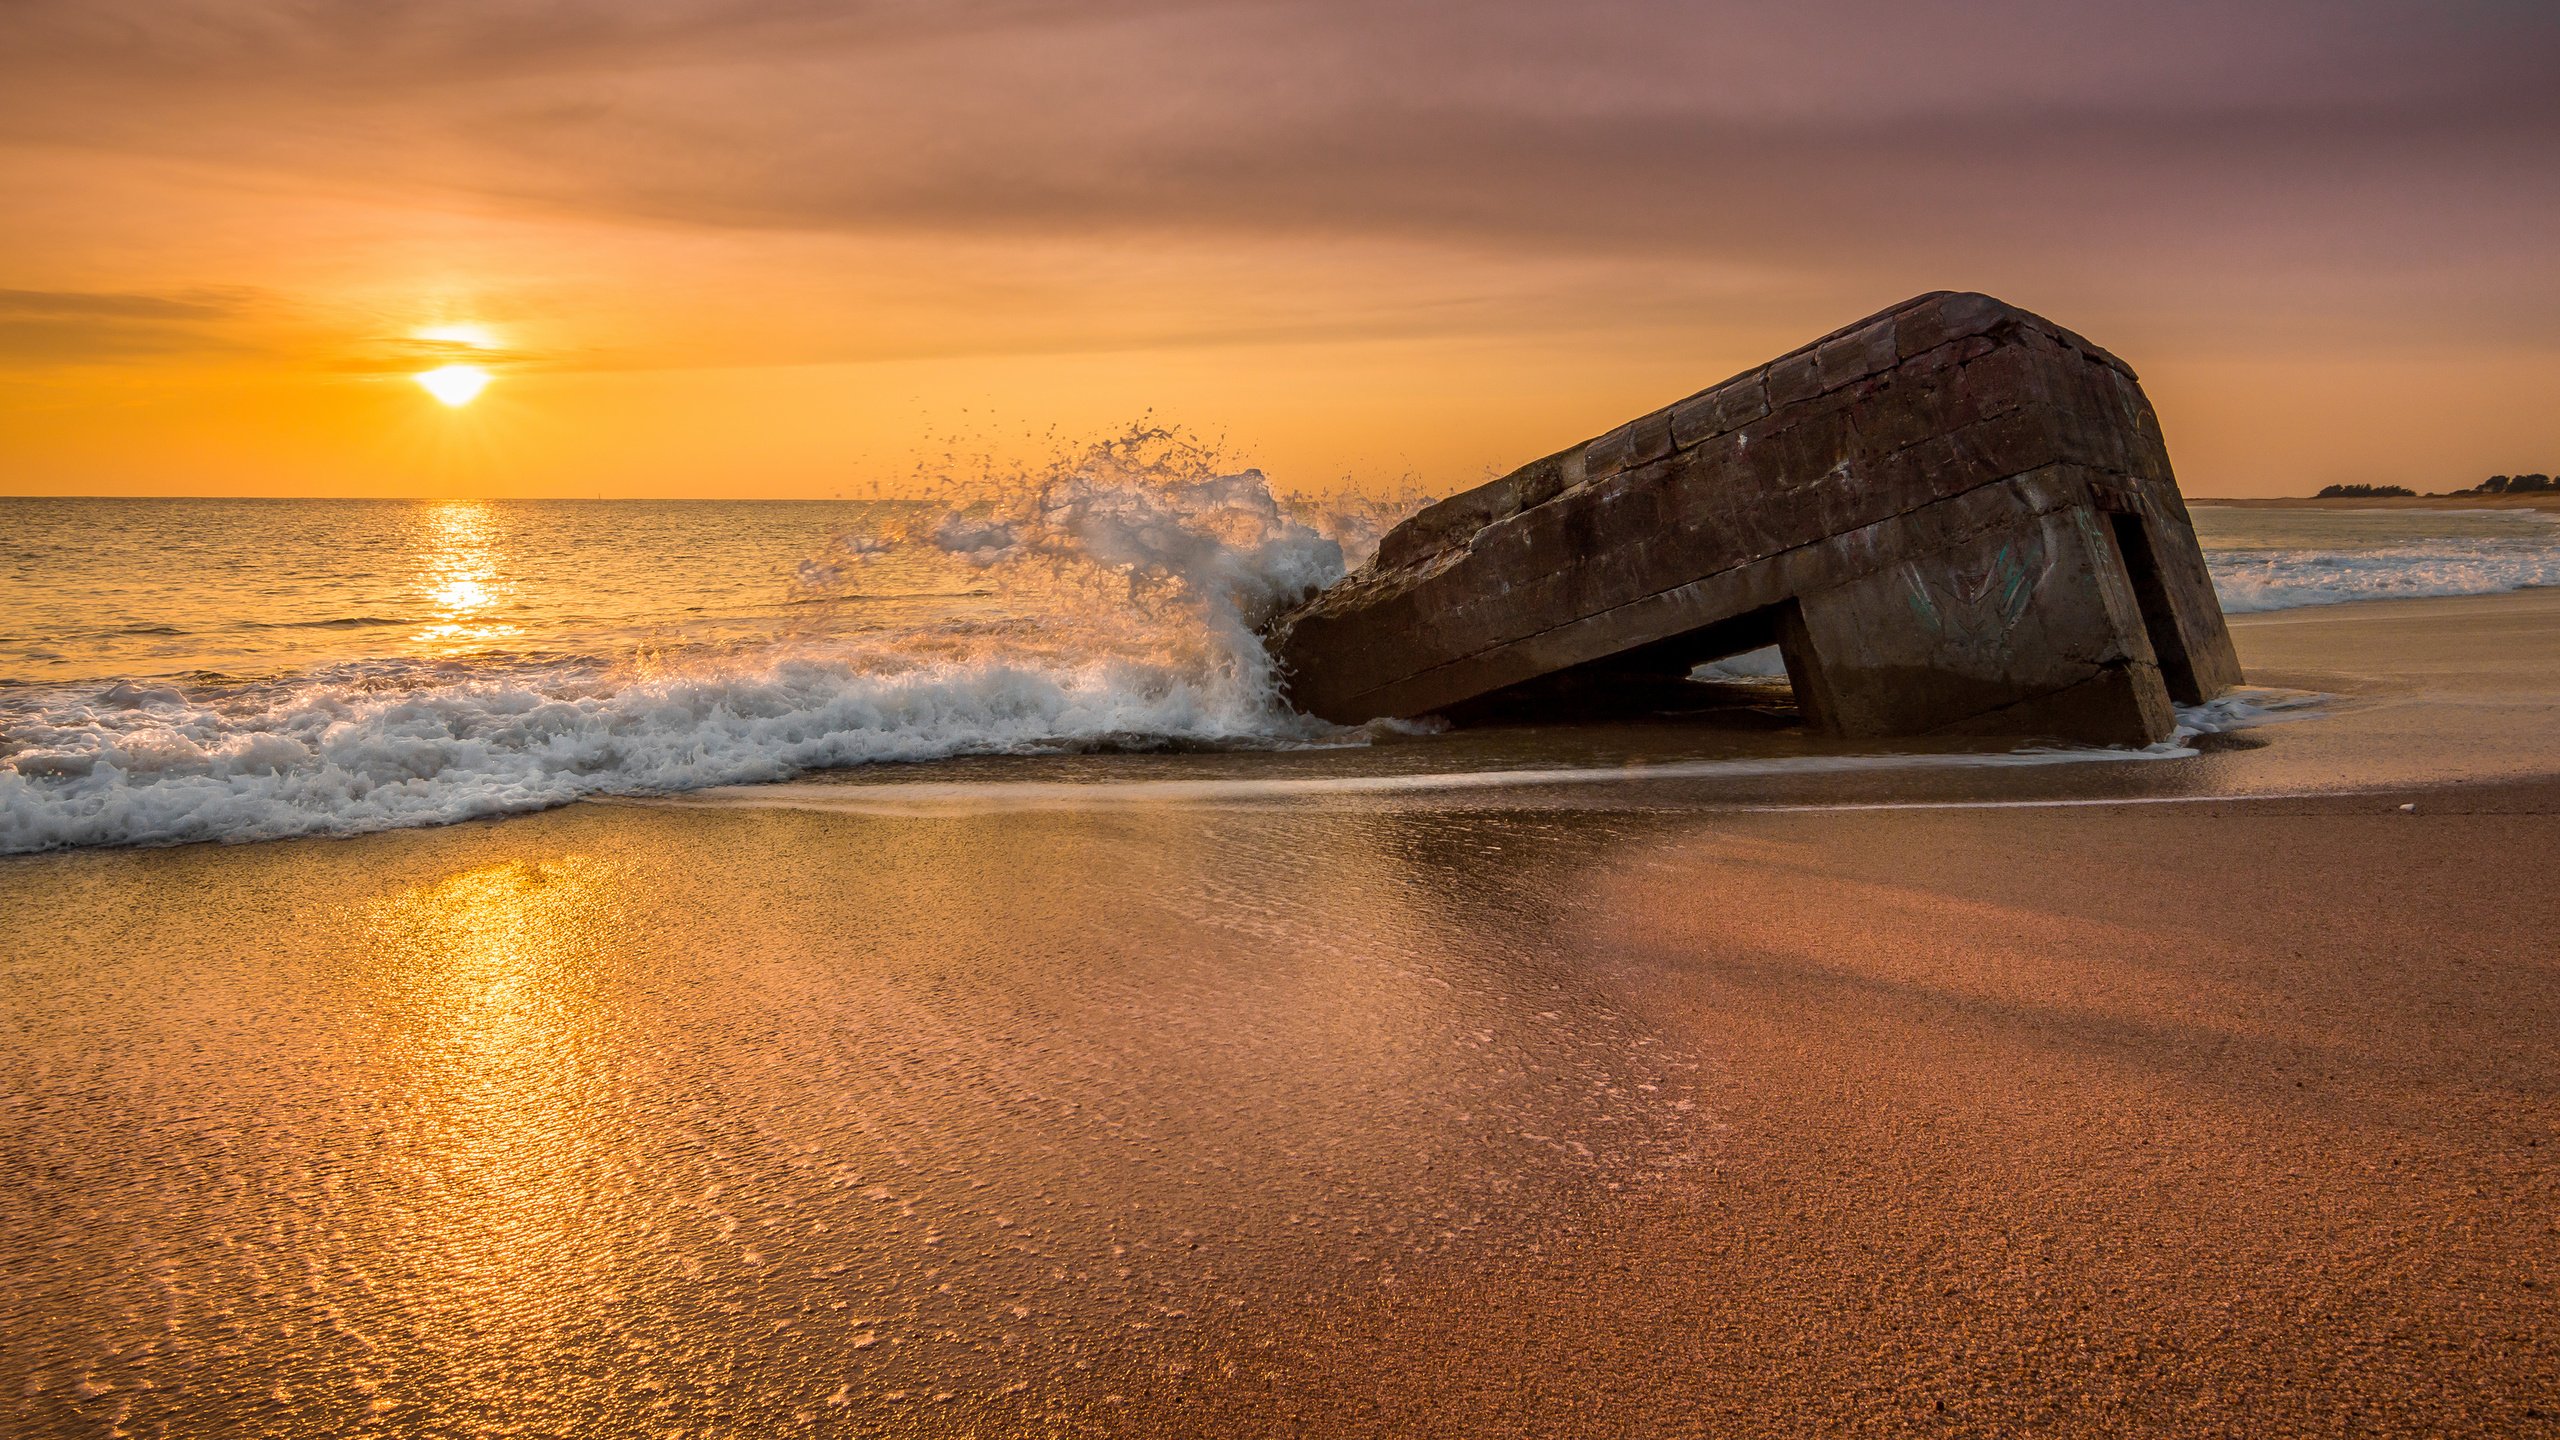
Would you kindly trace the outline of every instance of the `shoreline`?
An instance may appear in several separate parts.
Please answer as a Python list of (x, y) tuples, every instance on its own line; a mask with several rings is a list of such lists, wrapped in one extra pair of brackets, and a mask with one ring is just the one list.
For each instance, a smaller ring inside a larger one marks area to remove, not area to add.
[(2560, 817), (2560, 590), (2273, 611), (2234, 623), (2251, 679), (2339, 695), (2335, 708), (2165, 763), (1770, 786), (1765, 799), (1896, 803), (1736, 811), (1737, 785), (1648, 779), (1343, 803), (879, 814), (617, 803), (356, 837), (28, 855), (0, 868), (0, 1014), (15, 1060), (0, 1127), (21, 1183), (0, 1189), (0, 1245), (16, 1307), (0, 1362), (0, 1428), (31, 1436), (164, 1428), (188, 1433), (779, 1432), (828, 1418), (861, 1433), (1091, 1435), (2001, 1433), (2514, 1435), (2560, 1414), (2560, 1176), (2546, 1145), (2560, 1130), (2560, 895), (2535, 880)]
[(1638, 723), (1491, 727), (1409, 738), (1384, 734), (1362, 745), (965, 755), (811, 770), (792, 778), (653, 794), (600, 792), (539, 809), (342, 834), (41, 850), (0, 856), (0, 865), (39, 857), (220, 845), (352, 843), (414, 829), (512, 825), (579, 808), (810, 810), (921, 817), (975, 811), (1085, 810), (1131, 812), (1168, 806), (1447, 809), (1500, 804), (1565, 810), (1675, 805), (1704, 811), (1777, 810), (1968, 804), (1986, 808), (2084, 798), (2125, 800), (2386, 790), (2560, 773), (2560, 745), (2498, 732), (2492, 710), (2520, 694), (2560, 696), (2560, 585), (2481, 594), (2346, 601), (2230, 615), (2251, 687), (2336, 698), (2310, 711), (2208, 732), (2186, 742), (2195, 755), (2059, 750), (1973, 740), (1842, 741), (1759, 724)]

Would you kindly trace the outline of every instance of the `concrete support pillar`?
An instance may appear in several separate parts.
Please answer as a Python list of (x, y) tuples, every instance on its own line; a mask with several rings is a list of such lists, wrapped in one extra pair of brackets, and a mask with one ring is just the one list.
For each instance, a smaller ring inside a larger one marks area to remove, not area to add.
[(1809, 722), (1832, 733), (1856, 737), (1976, 730), (2009, 734), (2047, 733), (2103, 743), (2142, 745), (2165, 739), (2175, 727), (2174, 705), (2145, 632), (2140, 602), (2116, 548), (2093, 509), (2076, 507), (2029, 518), (1840, 584), (1803, 594), (1779, 628), (1798, 702)]

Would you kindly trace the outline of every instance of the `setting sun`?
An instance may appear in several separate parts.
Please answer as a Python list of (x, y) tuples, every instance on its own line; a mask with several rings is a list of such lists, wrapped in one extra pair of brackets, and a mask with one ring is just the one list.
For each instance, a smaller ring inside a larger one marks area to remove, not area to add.
[(449, 407), (460, 407), (468, 404), (480, 394), (490, 381), (490, 375), (480, 367), (456, 364), (444, 366), (415, 375), (415, 380), (440, 402)]

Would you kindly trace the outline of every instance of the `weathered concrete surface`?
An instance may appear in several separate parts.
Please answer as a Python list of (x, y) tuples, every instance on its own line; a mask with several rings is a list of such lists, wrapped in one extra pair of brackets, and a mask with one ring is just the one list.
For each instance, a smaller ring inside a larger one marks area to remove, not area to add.
[(1423, 511), (1388, 534), (1372, 564), (1274, 622), (1267, 634), (1296, 705), (1339, 722), (1445, 712), (1463, 719), (1542, 692), (1594, 696), (1660, 686), (1701, 662), (1775, 642), (1782, 646), (1801, 710), (1818, 727), (1854, 737), (1950, 731), (2049, 735), (2105, 743), (2150, 743), (2171, 732), (2174, 701), (2203, 701), (2239, 682), (2239, 668), (2152, 410), (2128, 366), (2070, 331), (1984, 295), (1937, 292), (1863, 320), (1752, 371)]

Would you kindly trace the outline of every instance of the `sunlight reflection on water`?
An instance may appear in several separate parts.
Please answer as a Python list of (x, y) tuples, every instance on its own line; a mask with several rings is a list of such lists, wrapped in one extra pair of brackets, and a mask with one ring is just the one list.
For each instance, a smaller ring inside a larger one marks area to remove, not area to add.
[(522, 627), (487, 613), (509, 598), (514, 588), (500, 571), (502, 541), (498, 518), (484, 502), (459, 501), (436, 504), (417, 516), (410, 529), (416, 549), (417, 590), (433, 609), (433, 618), (414, 632), (413, 643), (424, 653), (441, 656), (466, 655), (521, 636)]

